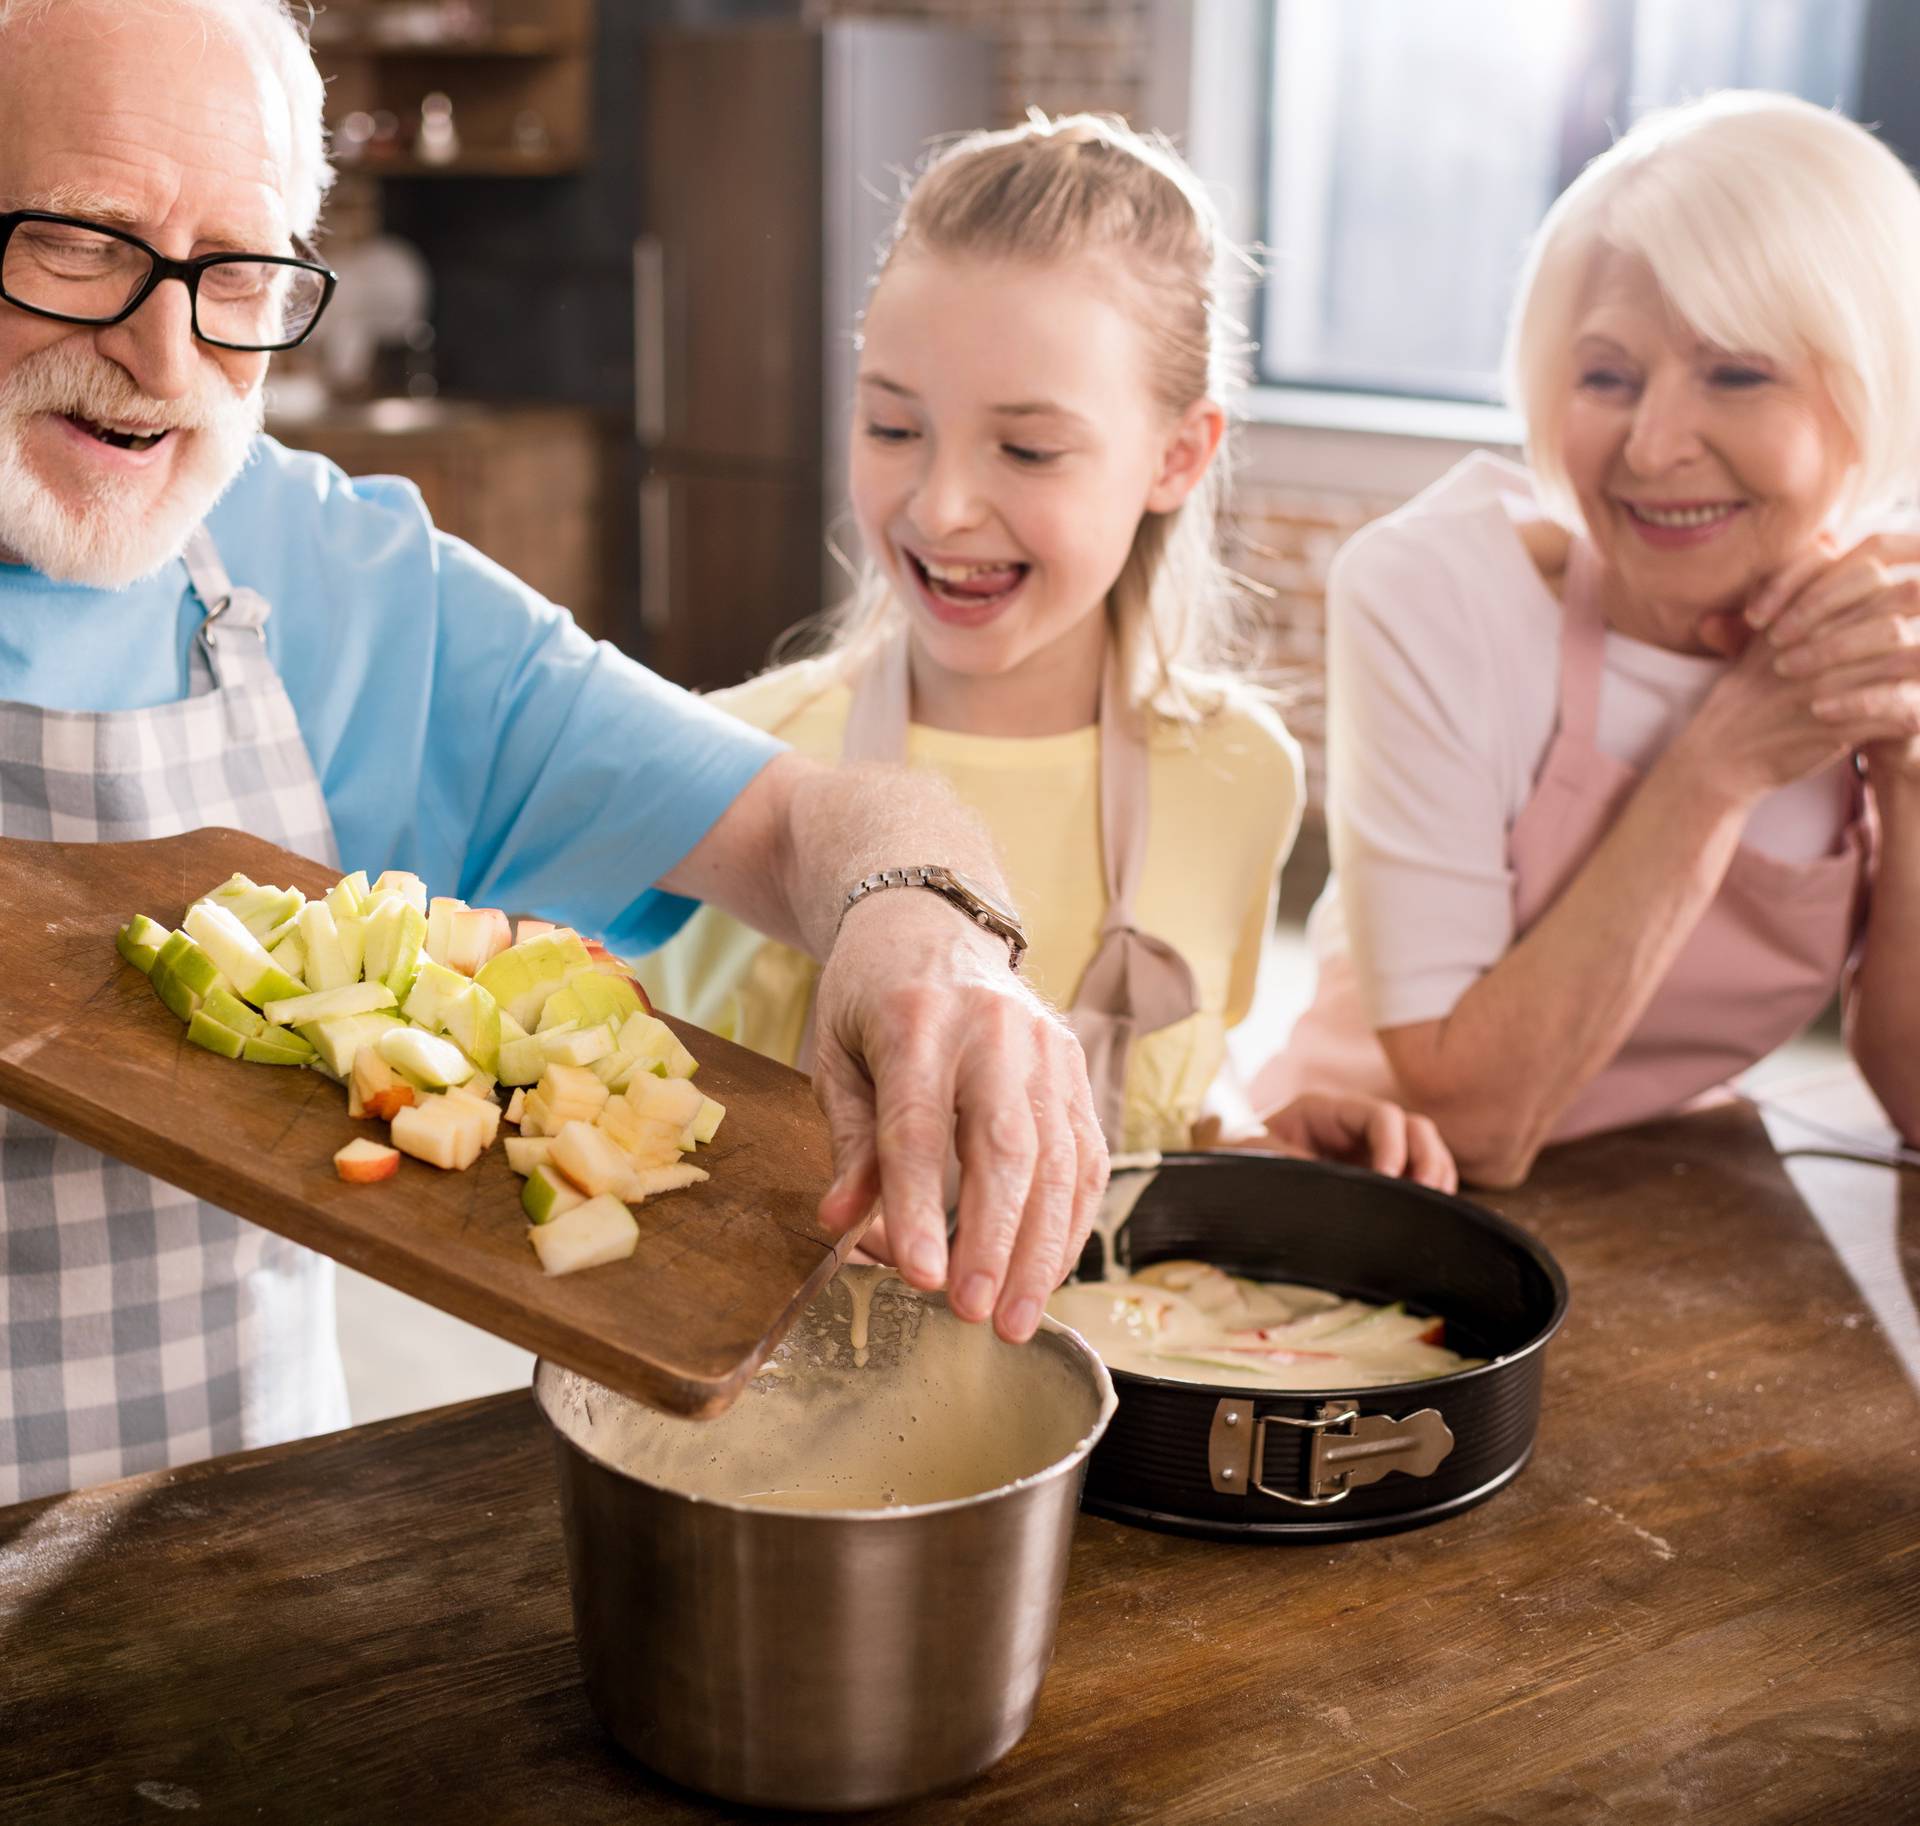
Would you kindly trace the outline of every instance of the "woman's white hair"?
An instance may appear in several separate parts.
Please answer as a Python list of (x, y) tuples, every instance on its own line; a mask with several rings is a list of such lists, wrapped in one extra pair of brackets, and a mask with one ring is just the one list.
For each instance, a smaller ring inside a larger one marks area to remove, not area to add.
[[(193, 11), (204, 15), (235, 42), (259, 55), (280, 83), (287, 101), (290, 120), (290, 157), (285, 199), (292, 231), (308, 239), (313, 235), (333, 174), (327, 158), (324, 119), (324, 83), (313, 61), (306, 34), (295, 12), (310, 15), (310, 8), (285, 0), (89, 0), (102, 12)], [(0, 38), (13, 29), (26, 28), (57, 8), (70, 8), (75, 0), (0, 0)]]
[(1850, 517), (1873, 515), (1910, 500), (1920, 479), (1920, 183), (1868, 130), (1828, 110), (1779, 94), (1731, 91), (1647, 116), (1587, 168), (1550, 209), (1530, 247), (1505, 350), (1508, 394), (1526, 423), (1528, 460), (1551, 512), (1577, 526), (1579, 515), (1560, 454), (1560, 418), (1571, 390), (1574, 331), (1598, 254), (1610, 250), (1644, 260), (1673, 311), (1698, 335), (1725, 349), (1784, 362), (1814, 359), (1853, 441), (1855, 464), (1842, 509)]

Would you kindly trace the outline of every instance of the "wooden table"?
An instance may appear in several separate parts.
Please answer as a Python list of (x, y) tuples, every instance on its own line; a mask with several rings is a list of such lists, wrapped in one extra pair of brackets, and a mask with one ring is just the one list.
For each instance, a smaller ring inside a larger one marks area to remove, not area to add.
[[(1571, 1278), (1573, 1312), (1550, 1353), (1539, 1451), (1520, 1481), (1478, 1511), (1415, 1533), (1321, 1549), (1220, 1546), (1082, 1520), (1052, 1674), (1028, 1738), (971, 1787), (879, 1818), (971, 1823), (1471, 1820), (1483, 1823), (1920, 1821), (1920, 1363), (1894, 1349), (1920, 1268), (1920, 1175), (1777, 1154), (1756, 1114), (1741, 1106), (1550, 1154), (1524, 1192), (1492, 1200), (1543, 1235)], [(0, 1511), (0, 1820), (157, 1821), (175, 1810), (211, 1822), (693, 1822), (734, 1816), (653, 1779), (614, 1748), (590, 1715), (574, 1664), (550, 1445), (528, 1398), (513, 1394)], [(1843, 1268), (1827, 1230), (1876, 1283), (1870, 1299)]]

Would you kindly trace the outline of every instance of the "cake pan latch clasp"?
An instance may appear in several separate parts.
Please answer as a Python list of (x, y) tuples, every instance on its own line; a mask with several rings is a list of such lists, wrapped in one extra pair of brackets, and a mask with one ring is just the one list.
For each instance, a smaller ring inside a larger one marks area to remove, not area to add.
[[(1452, 1450), (1455, 1438), (1437, 1410), (1425, 1409), (1399, 1419), (1385, 1414), (1362, 1414), (1354, 1400), (1328, 1400), (1310, 1419), (1276, 1413), (1255, 1417), (1251, 1399), (1229, 1397), (1218, 1402), (1209, 1435), (1209, 1465), (1213, 1489), (1231, 1495), (1255, 1490), (1295, 1506), (1320, 1507), (1341, 1501), (1355, 1489), (1380, 1480), (1391, 1472), (1423, 1477), (1433, 1472)], [(1282, 1490), (1266, 1481), (1267, 1428), (1278, 1423), (1312, 1435), (1305, 1455), (1305, 1491)]]

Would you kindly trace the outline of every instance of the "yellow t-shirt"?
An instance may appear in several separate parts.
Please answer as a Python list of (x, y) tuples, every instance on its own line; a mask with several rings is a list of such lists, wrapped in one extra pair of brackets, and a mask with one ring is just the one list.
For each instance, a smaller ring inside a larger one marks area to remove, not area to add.
[[(1303, 796), (1300, 751), (1275, 715), (1256, 703), (1225, 708), (1195, 729), (1162, 722), (1150, 734), (1148, 850), (1134, 909), (1139, 927), (1173, 944), (1193, 970), (1200, 1007), (1193, 1017), (1135, 1041), (1128, 1064), (1124, 1148), (1181, 1148), (1225, 1060), (1225, 1035), (1249, 1009), (1282, 864), (1297, 828)], [(1065, 1008), (1096, 948), (1105, 910), (1098, 795), (1098, 729), (1034, 738), (982, 737), (911, 725), (907, 763), (940, 772), (993, 831), (1031, 943), (1023, 969), (1040, 993)], [(818, 971), (812, 959), (704, 906), (670, 943), (638, 964), (648, 995), (669, 1011), (786, 1063), (797, 1055)], [(711, 701), (817, 759), (840, 755), (851, 694), (828, 659), (790, 665), (713, 695)]]

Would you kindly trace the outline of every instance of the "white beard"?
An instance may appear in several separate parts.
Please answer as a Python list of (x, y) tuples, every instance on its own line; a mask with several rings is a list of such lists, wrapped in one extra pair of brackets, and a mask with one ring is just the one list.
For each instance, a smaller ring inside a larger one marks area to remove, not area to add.
[[(54, 580), (116, 590), (153, 574), (178, 556), (192, 533), (239, 474), (263, 420), (264, 388), (239, 396), (211, 369), (190, 398), (166, 403), (148, 399), (121, 368), (68, 339), (23, 360), (0, 384), (0, 548)], [(46, 413), (78, 415), (96, 423), (129, 422), (168, 425), (176, 436), (189, 434), (160, 497), (149, 501), (140, 480), (100, 479), (77, 507), (65, 500), (33, 469), (26, 452), (26, 436), (34, 418)]]

